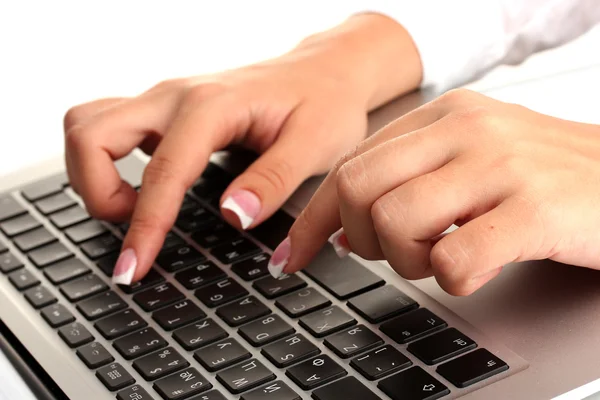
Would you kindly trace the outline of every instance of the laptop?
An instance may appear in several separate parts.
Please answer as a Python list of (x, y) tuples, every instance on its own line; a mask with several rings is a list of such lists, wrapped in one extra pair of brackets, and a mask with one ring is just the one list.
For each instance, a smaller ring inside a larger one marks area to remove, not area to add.
[[(548, 399), (582, 387), (600, 377), (600, 357), (596, 356), (600, 326), (596, 321), (600, 308), (600, 272), (545, 261), (506, 266), (500, 276), (468, 298), (447, 296), (432, 279), (410, 282), (403, 280), (384, 262), (367, 262), (352, 255), (340, 260), (328, 244), (305, 271), (276, 280), (268, 275), (267, 260), (322, 179), (309, 179), (280, 211), (258, 228), (241, 233), (221, 220), (217, 202), (225, 186), (252, 160), (247, 153), (234, 151), (215, 153), (208, 168), (190, 190), (152, 271), (140, 282), (130, 287), (112, 285), (110, 277), (127, 225), (91, 220), (80, 198), (70, 188), (61, 160), (57, 159), (4, 178), (0, 188), (0, 345), (33, 393), (44, 399), (108, 399), (129, 400), (164, 399), (220, 400), (373, 399)], [(369, 120), (370, 133), (429, 99), (427, 93), (414, 93), (373, 112)], [(138, 186), (146, 158), (136, 153), (117, 163), (123, 177)]]

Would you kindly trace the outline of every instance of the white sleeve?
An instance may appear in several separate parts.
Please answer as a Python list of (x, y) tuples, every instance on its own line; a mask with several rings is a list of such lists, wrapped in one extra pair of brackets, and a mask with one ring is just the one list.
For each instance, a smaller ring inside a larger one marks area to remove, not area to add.
[(423, 67), (422, 87), (431, 87), (440, 92), (463, 84), (479, 77), (499, 64), (518, 64), (535, 52), (561, 45), (584, 33), (600, 21), (600, 0), (421, 0), (415, 1), (395, 0), (384, 0), (371, 2), (368, 10), (389, 16), (403, 25), (411, 35), (419, 51)]

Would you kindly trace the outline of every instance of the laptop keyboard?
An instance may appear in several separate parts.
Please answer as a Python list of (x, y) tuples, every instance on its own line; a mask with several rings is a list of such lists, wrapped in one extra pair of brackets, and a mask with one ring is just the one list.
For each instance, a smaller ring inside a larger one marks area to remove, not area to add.
[(294, 400), (311, 396), (317, 400), (330, 400), (343, 398), (380, 399), (381, 392), (393, 399), (437, 399), (508, 370), (508, 364), (395, 287), (351, 258), (340, 260), (328, 245), (321, 253), (321, 267), (314, 264), (298, 274), (273, 279), (266, 270), (271, 251), (285, 236), (294, 219), (281, 210), (255, 230), (242, 233), (225, 223), (217, 211), (219, 197), (232, 178), (212, 163), (185, 199), (174, 228), (168, 236), (152, 270), (143, 280), (128, 287), (110, 285), (110, 277), (128, 224), (114, 225), (91, 219), (62, 177), (54, 177), (29, 186), (16, 195), (0, 195), (0, 271), (66, 344), (82, 360), (82, 368), (89, 368), (116, 399), (186, 399), (219, 400), (239, 397), (244, 400)]

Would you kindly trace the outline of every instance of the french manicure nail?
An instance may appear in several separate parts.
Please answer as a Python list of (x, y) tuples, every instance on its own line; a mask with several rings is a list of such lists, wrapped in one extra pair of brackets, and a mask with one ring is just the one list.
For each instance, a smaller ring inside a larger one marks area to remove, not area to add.
[(125, 285), (130, 285), (132, 281), (135, 271), (137, 264), (137, 258), (134, 249), (125, 249), (120, 255), (118, 259), (113, 273), (112, 282), (116, 284)]
[(268, 269), (271, 275), (276, 279), (282, 276), (282, 273), (289, 260), (291, 252), (291, 242), (289, 237), (279, 244), (279, 245), (275, 250), (268, 264)]
[(351, 252), (350, 249), (347, 237), (344, 232), (343, 228), (341, 228), (332, 235), (329, 240), (331, 242), (338, 257), (341, 258), (345, 257)]
[(261, 209), (261, 201), (255, 194), (247, 190), (242, 189), (232, 192), (224, 201), (221, 207), (224, 209), (231, 211), (237, 216), (243, 229), (247, 229), (258, 215)]

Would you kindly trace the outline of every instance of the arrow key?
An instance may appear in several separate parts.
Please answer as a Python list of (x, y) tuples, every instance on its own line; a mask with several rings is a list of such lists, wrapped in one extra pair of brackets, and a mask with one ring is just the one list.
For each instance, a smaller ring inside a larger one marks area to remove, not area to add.
[(449, 389), (418, 366), (416, 366), (394, 375), (379, 382), (378, 387), (393, 400), (434, 400), (442, 397), (450, 393)]

